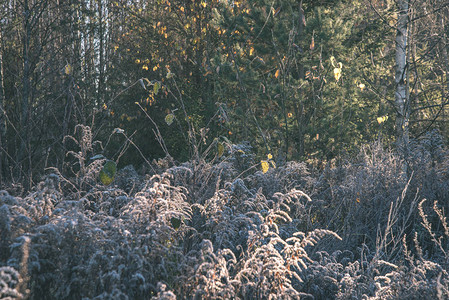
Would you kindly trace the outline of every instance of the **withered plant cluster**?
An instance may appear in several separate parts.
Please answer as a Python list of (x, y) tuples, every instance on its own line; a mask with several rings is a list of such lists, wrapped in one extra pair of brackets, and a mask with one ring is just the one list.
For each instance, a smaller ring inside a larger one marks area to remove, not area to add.
[(119, 171), (112, 185), (104, 186), (98, 179), (101, 161), (90, 162), (84, 151), (74, 152), (80, 165), (75, 178), (65, 177), (56, 170), (47, 176), (25, 196), (14, 195), (6, 190), (0, 191), (0, 299), (449, 299), (449, 229), (447, 219), (449, 208), (449, 155), (437, 133), (431, 133), (412, 144), (406, 175), (403, 168), (404, 163), (392, 152), (377, 144), (364, 147), (356, 158), (329, 163), (324, 169), (315, 169), (303, 163), (289, 162), (270, 169), (265, 174), (253, 167), (257, 163), (248, 145), (228, 145), (224, 155), (211, 161), (201, 159), (178, 164), (169, 159), (153, 162), (152, 174), (140, 175), (130, 166)]

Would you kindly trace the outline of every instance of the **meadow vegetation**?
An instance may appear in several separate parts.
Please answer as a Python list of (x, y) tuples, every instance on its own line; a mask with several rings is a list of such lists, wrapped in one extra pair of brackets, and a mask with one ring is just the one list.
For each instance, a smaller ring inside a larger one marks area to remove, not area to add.
[(291, 161), (272, 167), (264, 174), (259, 168), (247, 169), (255, 164), (254, 155), (248, 145), (226, 144), (224, 154), (209, 161), (202, 159), (178, 163), (169, 158), (153, 161), (153, 171), (141, 175), (131, 166), (119, 169), (111, 186), (104, 186), (98, 177), (104, 158), (89, 162), (89, 157), (77, 157), (82, 167), (74, 178), (64, 177), (58, 170), (46, 176), (25, 196), (17, 196), (6, 190), (0, 191), (0, 295), (2, 299), (194, 299), (424, 299), (446, 299), (449, 295), (449, 232), (446, 218), (449, 200), (449, 153), (437, 132), (433, 132), (413, 142), (412, 158), (407, 176), (402, 173), (400, 160), (394, 152), (377, 143), (364, 146), (355, 158), (330, 162), (322, 168)]

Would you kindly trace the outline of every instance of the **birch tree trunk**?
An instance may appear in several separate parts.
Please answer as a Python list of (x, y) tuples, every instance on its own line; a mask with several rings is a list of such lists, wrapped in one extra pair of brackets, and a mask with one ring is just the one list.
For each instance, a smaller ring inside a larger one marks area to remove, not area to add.
[(3, 181), (3, 163), (6, 155), (4, 155), (3, 150), (6, 144), (6, 122), (4, 106), (4, 101), (5, 97), (4, 90), (4, 84), (3, 61), (3, 33), (1, 28), (0, 31), (0, 185)]
[[(398, 14), (396, 38), (396, 63), (395, 82), (396, 86), (395, 97), (396, 121), (396, 138), (398, 150), (400, 154), (405, 160), (407, 159), (409, 138), (409, 124), (410, 108), (407, 75), (407, 50), (408, 46), (407, 44), (409, 16), (409, 0), (398, 0), (397, 2), (399, 11)], [(403, 170), (406, 175), (407, 167), (406, 162), (404, 162)]]

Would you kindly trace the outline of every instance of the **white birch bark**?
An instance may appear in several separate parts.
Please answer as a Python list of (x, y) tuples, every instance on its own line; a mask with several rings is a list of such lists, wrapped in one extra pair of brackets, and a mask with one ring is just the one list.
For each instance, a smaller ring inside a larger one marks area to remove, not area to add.
[(409, 140), (409, 122), (410, 108), (407, 78), (407, 49), (408, 47), (407, 43), (409, 15), (409, 0), (397, 0), (398, 8), (399, 9), (398, 16), (396, 38), (396, 66), (395, 81), (396, 85), (395, 98), (396, 120), (396, 132), (397, 146), (400, 154), (406, 159)]

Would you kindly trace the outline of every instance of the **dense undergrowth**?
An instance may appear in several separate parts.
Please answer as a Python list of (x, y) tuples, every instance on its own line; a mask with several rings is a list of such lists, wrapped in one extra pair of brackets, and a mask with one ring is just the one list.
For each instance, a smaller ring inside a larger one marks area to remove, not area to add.
[(156, 161), (150, 174), (140, 175), (130, 166), (119, 171), (112, 185), (104, 187), (97, 178), (104, 159), (91, 162), (83, 155), (78, 156), (80, 168), (74, 178), (65, 177), (56, 170), (47, 176), (25, 196), (21, 197), (4, 190), (0, 192), (0, 299), (329, 299), (447, 299), (449, 295), (449, 230), (446, 218), (449, 210), (449, 154), (438, 134), (433, 132), (412, 144), (407, 174), (403, 174), (403, 163), (393, 152), (377, 144), (363, 147), (357, 157), (328, 164), (324, 169), (316, 169), (300, 162), (288, 162), (271, 169), (265, 174), (255, 168), (255, 159), (247, 145), (228, 145), (226, 154), (209, 162), (198, 159), (177, 165), (170, 159)]

